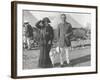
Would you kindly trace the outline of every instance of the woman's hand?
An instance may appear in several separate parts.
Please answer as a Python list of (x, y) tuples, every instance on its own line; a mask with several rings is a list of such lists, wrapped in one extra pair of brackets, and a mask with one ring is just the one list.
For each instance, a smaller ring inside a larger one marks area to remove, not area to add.
[(52, 40), (49, 40), (48, 44), (51, 45), (52, 45)]
[(48, 44), (51, 44), (51, 40), (50, 41), (49, 39)]

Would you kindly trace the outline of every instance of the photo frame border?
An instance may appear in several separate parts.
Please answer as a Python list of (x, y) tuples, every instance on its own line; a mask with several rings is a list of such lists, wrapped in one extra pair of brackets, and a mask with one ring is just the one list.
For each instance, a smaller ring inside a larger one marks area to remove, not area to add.
[[(74, 75), (89, 74), (94, 74), (98, 73), (98, 64), (97, 66), (98, 62), (98, 52), (97, 54), (98, 48), (98, 7), (96, 6), (82, 5), (67, 4), (63, 4), (53, 3), (49, 3), (35, 2), (20, 1), (12, 1), (11, 4), (11, 78), (17, 79), (20, 78), (28, 78), (43, 77), (59, 76)], [(25, 76), (17, 76), (17, 4), (26, 4), (31, 5), (29, 4), (34, 5), (41, 5), (54, 6), (65, 7), (69, 7), (84, 8), (88, 8), (93, 9), (91, 8), (96, 9), (96, 71), (92, 72), (88, 72), (74, 73), (69, 73), (65, 74), (67, 73), (59, 74), (51, 74), (47, 75), (49, 74), (43, 75), (37, 75), (33, 76), (35, 75)]]

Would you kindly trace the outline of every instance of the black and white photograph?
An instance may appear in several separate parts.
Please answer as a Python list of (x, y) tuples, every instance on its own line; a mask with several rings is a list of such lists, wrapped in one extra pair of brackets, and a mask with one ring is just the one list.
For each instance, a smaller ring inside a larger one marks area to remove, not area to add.
[(23, 69), (28, 69), (41, 68), (45, 68), (66, 67), (85, 66), (91, 66), (91, 14), (87, 13), (79, 13), (81, 12), (76, 13), (58, 12), (53, 12), (39, 11), (35, 11), (23, 10)]
[(13, 47), (12, 54), (12, 60), (13, 58), (12, 65), (13, 69), (12, 70), (12, 76), (17, 77), (29, 77), (55, 76), (66, 75), (79, 74), (83, 74), (96, 73), (97, 71), (97, 32), (96, 34), (97, 26), (97, 7), (95, 6), (84, 6), (78, 5), (50, 4), (43, 3), (19, 2), (15, 2), (15, 6), (13, 2), (14, 9), (13, 7), (12, 9), (16, 11), (14, 12), (13, 10), (13, 17), (15, 14), (15, 16), (12, 21), (13, 22), (12, 33), (13, 31), (12, 40), (12, 49)]

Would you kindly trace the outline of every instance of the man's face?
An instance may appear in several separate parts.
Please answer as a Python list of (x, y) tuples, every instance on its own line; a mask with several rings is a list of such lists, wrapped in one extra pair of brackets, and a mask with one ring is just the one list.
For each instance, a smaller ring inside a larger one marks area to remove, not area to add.
[(63, 22), (66, 21), (66, 16), (65, 15), (61, 15), (61, 19)]
[(25, 24), (25, 26), (26, 28), (28, 24)]
[(27, 24), (25, 24), (25, 31), (27, 31)]

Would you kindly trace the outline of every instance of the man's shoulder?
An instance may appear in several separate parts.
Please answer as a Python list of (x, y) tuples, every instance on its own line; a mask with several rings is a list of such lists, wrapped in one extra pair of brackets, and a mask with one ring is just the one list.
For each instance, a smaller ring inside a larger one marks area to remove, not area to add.
[[(72, 26), (71, 25), (71, 23), (67, 22), (66, 21), (66, 25)], [(60, 27), (64, 24), (62, 23), (60, 23), (59, 22), (58, 27)]]
[(70, 29), (72, 27), (71, 23), (67, 22), (66, 24)]
[[(71, 25), (71, 23), (69, 22), (64, 22), (67, 24)], [(63, 23), (60, 22), (58, 25), (62, 25)]]
[(29, 23), (27, 26), (28, 27), (32, 27)]
[(71, 25), (71, 23), (67, 22), (66, 23), (67, 25)]

